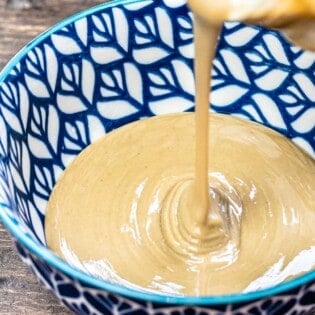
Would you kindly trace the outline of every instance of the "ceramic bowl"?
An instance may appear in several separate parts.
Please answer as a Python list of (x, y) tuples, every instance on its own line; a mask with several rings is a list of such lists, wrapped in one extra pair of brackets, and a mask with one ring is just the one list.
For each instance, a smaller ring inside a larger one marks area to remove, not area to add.
[[(166, 113), (194, 110), (193, 50), (192, 15), (183, 0), (130, 0), (109, 2), (84, 11), (61, 22), (38, 37), (18, 53), (0, 74), (0, 218), (11, 234), (22, 260), (31, 267), (37, 277), (70, 309), (79, 314), (271, 314), (306, 314), (315, 309), (315, 272), (311, 272), (295, 279), (265, 290), (243, 294), (197, 297), (160, 295), (147, 293), (99, 280), (73, 268), (53, 254), (45, 245), (44, 228), (45, 206), (54, 184), (64, 169), (83, 148), (104, 134), (132, 121)], [(287, 136), (314, 156), (315, 142), (315, 56), (290, 45), (278, 33), (261, 28), (247, 26), (237, 23), (226, 23), (221, 36), (213, 72), (213, 92), (211, 101), (213, 110), (253, 120), (273, 128)]]

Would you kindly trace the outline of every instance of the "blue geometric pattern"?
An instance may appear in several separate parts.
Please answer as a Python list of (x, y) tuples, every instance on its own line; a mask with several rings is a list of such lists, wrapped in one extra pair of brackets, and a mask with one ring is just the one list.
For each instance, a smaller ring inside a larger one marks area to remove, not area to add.
[[(0, 212), (0, 216), (16, 238), (19, 251), (26, 263), (31, 266), (40, 279), (71, 309), (80, 314), (116, 313), (129, 314), (146, 314), (145, 308), (151, 308), (151, 314), (222, 314), (225, 310), (233, 314), (284, 314), (303, 314), (315, 305), (314, 273), (311, 283), (298, 287), (294, 291), (241, 304), (235, 303), (225, 306), (197, 307), (161, 305), (110, 294), (73, 278), (36, 256), (30, 249), (45, 244), (44, 229), (45, 208), (50, 192), (63, 170), (81, 150), (104, 134), (129, 122), (160, 114), (194, 110), (193, 47), (192, 16), (183, 0), (144, 1), (119, 1), (100, 6), (49, 31), (27, 47), (0, 76)], [(211, 103), (214, 111), (240, 116), (263, 124), (277, 130), (293, 140), (315, 157), (315, 55), (292, 46), (277, 33), (258, 27), (252, 27), (237, 23), (226, 23), (220, 38), (217, 55), (214, 64)]]
[(275, 32), (268, 31), (258, 27), (254, 28), (236, 23), (227, 23), (220, 44), (214, 71), (214, 89), (212, 102), (214, 110), (241, 115), (252, 120), (266, 125), (277, 130), (298, 143), (313, 156), (315, 156), (315, 87), (314, 83), (315, 55), (309, 52), (305, 52), (297, 48), (293, 47)]

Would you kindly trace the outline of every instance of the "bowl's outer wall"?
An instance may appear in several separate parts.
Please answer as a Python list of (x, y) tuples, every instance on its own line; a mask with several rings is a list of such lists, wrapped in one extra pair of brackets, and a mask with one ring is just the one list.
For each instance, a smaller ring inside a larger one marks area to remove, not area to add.
[(79, 314), (118, 314), (139, 315), (143, 314), (158, 315), (170, 314), (183, 315), (222, 315), (226, 314), (231, 315), (265, 314), (276, 315), (315, 315), (315, 282), (299, 286), (295, 289), (291, 290), (275, 295), (245, 303), (229, 303), (210, 305), (188, 305), (179, 305), (168, 303), (146, 302), (141, 299), (134, 298), (132, 299), (94, 288), (58, 270), (32, 254), (28, 249), (24, 248), (16, 241), (17, 249), (24, 262), (30, 266), (36, 275), (45, 285), (49, 289), (58, 297), (63, 304), (73, 311)]
[[(65, 292), (80, 292), (80, 303), (88, 300), (83, 291), (104, 295), (104, 305), (116, 308), (105, 292), (93, 290), (80, 282), (72, 280), (53, 267), (49, 267), (43, 260), (29, 254), (41, 244), (45, 244), (44, 229), (45, 205), (54, 184), (64, 169), (82, 149), (105, 133), (134, 120), (166, 113), (193, 110), (194, 101), (192, 15), (187, 9), (184, 1), (148, 1), (116, 3), (100, 6), (54, 28), (26, 47), (0, 75), (0, 200), (4, 223), (11, 226), (10, 230), (20, 242), (19, 248), (28, 264), (37, 270), (39, 275), (66, 304), (79, 303), (75, 297), (71, 299)], [(222, 33), (214, 66), (213, 77), (212, 109), (219, 112), (232, 114), (262, 123), (286, 135), (314, 156), (315, 148), (315, 87), (315, 56), (289, 45), (278, 33), (236, 23), (227, 23)], [(299, 299), (281, 299), (283, 305), (301, 310), (310, 309), (315, 302), (314, 286), (309, 285), (295, 289), (299, 292)], [(271, 310), (273, 302), (260, 301), (252, 303), (250, 307), (266, 307)], [(32, 244), (23, 250), (21, 246), (27, 244)], [(130, 300), (121, 300), (131, 306)], [(299, 300), (305, 304), (301, 309)], [(138, 302), (141, 307), (148, 304)], [(250, 310), (248, 305), (243, 310)]]

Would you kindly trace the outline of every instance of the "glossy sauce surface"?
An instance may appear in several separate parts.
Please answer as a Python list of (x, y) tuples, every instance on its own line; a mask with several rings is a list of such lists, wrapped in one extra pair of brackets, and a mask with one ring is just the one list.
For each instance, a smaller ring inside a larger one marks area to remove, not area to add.
[[(127, 125), (112, 132), (83, 151), (67, 170), (52, 194), (46, 217), (46, 236), (50, 247), (73, 265), (97, 276), (131, 286), (138, 286), (145, 289), (174, 294), (203, 295), (257, 290), (277, 283), (315, 267), (315, 239), (313, 223), (315, 219), (315, 168), (314, 161), (300, 150), (290, 141), (277, 133), (262, 126), (229, 116), (213, 114), (210, 119), (210, 190), (217, 197), (212, 200), (218, 210), (209, 221), (209, 230), (201, 237), (191, 234), (188, 213), (196, 211), (187, 200), (194, 183), (195, 125), (194, 114), (176, 114), (148, 119)], [(220, 203), (221, 193), (229, 197), (229, 208)]]

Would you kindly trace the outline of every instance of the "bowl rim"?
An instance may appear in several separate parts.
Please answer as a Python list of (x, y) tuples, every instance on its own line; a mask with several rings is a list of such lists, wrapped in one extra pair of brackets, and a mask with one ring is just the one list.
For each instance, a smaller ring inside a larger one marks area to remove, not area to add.
[[(274, 295), (283, 293), (290, 290), (295, 289), (299, 286), (305, 285), (315, 280), (315, 269), (293, 279), (265, 289), (259, 290), (253, 292), (203, 296), (178, 296), (146, 291), (131, 287), (127, 287), (99, 279), (73, 267), (60, 258), (45, 246), (39, 244), (21, 230), (17, 226), (5, 211), (6, 205), (0, 201), (0, 220), (15, 239), (25, 247), (29, 252), (50, 265), (59, 271), (87, 285), (92, 288), (103, 290), (109, 293), (123, 296), (127, 298), (139, 300), (146, 302), (153, 302), (162, 304), (185, 305), (224, 305), (234, 303), (247, 303), (260, 299), (267, 298)], [(104, 9), (110, 8), (122, 4), (129, 4), (141, 2), (153, 2), (153, 0), (113, 0), (90, 7), (63, 19), (37, 36), (23, 47), (19, 51), (0, 72), (0, 85), (19, 62), (34, 48), (41, 42), (60, 29), (80, 19)]]

